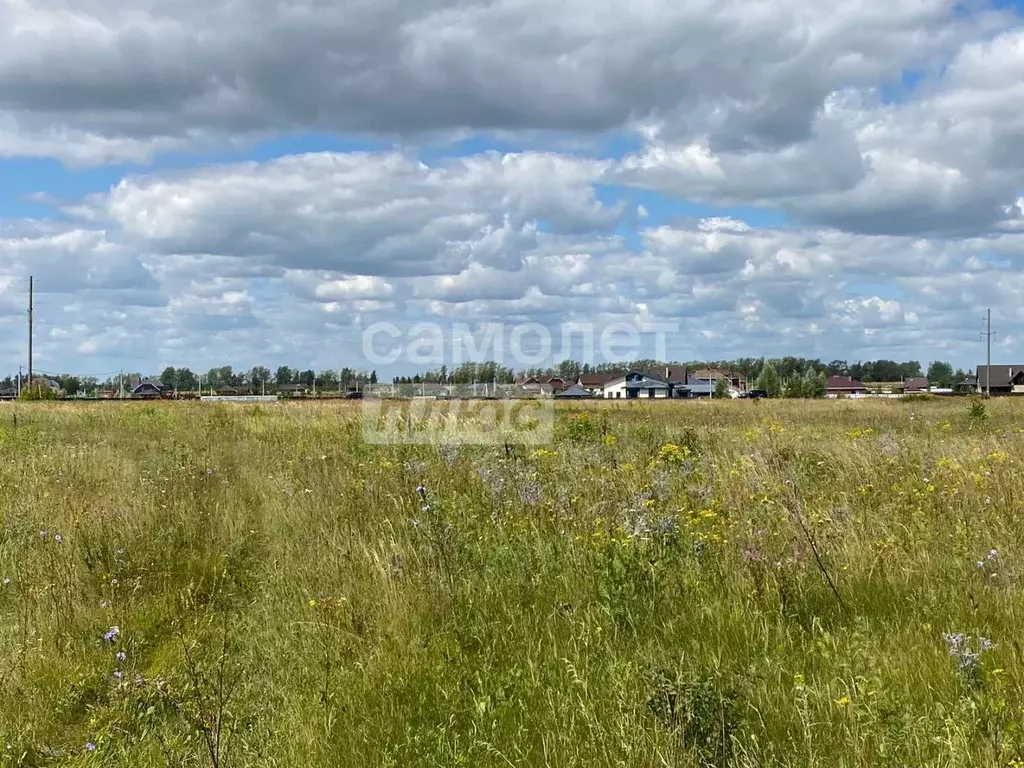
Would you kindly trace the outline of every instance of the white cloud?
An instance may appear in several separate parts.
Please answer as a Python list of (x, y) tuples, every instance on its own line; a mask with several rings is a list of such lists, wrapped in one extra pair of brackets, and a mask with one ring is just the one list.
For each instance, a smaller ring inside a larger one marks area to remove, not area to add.
[[(1007, 10), (965, 9), (953, 0), (785, 0), (763, 6), (737, 0), (649, 0), (623, 5), (527, 0), (380, 0), (375, 3), (259, 0), (246, 9), (187, 0), (178, 3), (0, 0), (0, 157), (42, 156), (80, 165), (157, 160), (170, 152), (244, 147), (259, 137), (327, 133), (397, 142), (391, 151), (319, 152), (127, 175), (107, 190), (69, 200), (53, 219), (0, 218), (0, 362), (22, 357), (24, 289), (29, 273), (39, 284), (40, 357), (74, 367), (121, 359), (199, 367), (253, 357), (332, 367), (358, 359), (361, 328), (382, 318), (406, 328), (420, 319), (558, 323), (666, 318), (683, 322), (676, 357), (726, 357), (732, 354), (923, 355), (936, 346), (966, 365), (976, 349), (977, 314), (990, 304), (1005, 324), (1024, 320), (1024, 22)], [(516, 150), (452, 157), (446, 140), (495, 138)], [(760, 226), (757, 207), (788, 215), (786, 226)], [(60, 184), (29, 197), (35, 206), (52, 204)], [(616, 157), (620, 139), (638, 139), (638, 149)], [(910, 69), (916, 85), (898, 85)]]

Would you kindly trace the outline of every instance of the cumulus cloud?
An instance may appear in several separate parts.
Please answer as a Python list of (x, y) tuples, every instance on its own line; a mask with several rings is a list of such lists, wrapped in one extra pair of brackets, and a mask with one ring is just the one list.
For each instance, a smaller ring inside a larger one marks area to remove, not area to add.
[(55, 155), (83, 162), (143, 158), (177, 144), (218, 137), (226, 139), (299, 129), (411, 136), (459, 130), (601, 132), (649, 122), (673, 137), (710, 135), (715, 149), (779, 147), (808, 138), (814, 118), (831, 92), (897, 78), (905, 67), (926, 67), (974, 35), (1006, 24), (1007, 14), (981, 13), (964, 18), (953, 0), (778, 1), (764, 6), (740, 0), (653, 0), (623, 5), (574, 0), (555, 4), (533, 0), (380, 0), (372, 3), (317, 0), (254, 0), (243, 7), (186, 0), (164, 5), (138, 0), (110, 4), (93, 0), (6, 0), (0, 7), (0, 116), (0, 153)]
[[(1010, 11), (945, 0), (790, 0), (760, 5), (738, 0), (653, 0), (616, 6), (573, 0), (553, 5), (535, 0), (382, 0), (372, 3), (317, 0), (251, 0), (243, 10), (231, 4), (0, 0), (0, 157), (52, 157), (75, 165), (158, 162), (149, 172), (123, 175), (110, 188), (72, 197), (58, 184), (31, 197), (37, 207), (68, 200), (47, 219), (0, 218), (0, 361), (20, 359), (25, 285), (30, 273), (40, 286), (39, 356), (87, 370), (89, 360), (133, 359), (197, 367), (257, 356), (327, 368), (358, 362), (362, 329), (383, 318), (405, 329), (420, 321), (571, 323), (670, 318), (682, 324), (671, 355), (678, 358), (760, 354), (923, 355), (935, 345), (969, 363), (981, 307), (990, 305), (1008, 322), (1021, 319), (1024, 242), (1024, 22)], [(306, 143), (326, 131), (360, 147), (394, 140), (393, 150), (311, 151), (264, 160), (202, 164), (193, 153), (290, 133)], [(758, 208), (785, 214), (783, 226), (761, 226)], [(169, 152), (183, 152), (170, 172), (159, 164)], [(694, 204), (714, 215), (683, 220)], [(462, 157), (455, 139), (470, 139)]]

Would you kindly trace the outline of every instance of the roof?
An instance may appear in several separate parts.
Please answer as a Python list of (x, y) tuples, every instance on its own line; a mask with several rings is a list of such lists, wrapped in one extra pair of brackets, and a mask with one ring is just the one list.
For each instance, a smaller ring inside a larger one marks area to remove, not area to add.
[(664, 381), (676, 383), (686, 381), (688, 373), (687, 367), (682, 366), (666, 366), (642, 371), (647, 376)]
[(713, 394), (717, 383), (713, 381), (702, 381), (692, 378), (684, 386), (679, 388), (682, 391), (687, 391), (693, 394)]
[(573, 384), (558, 395), (556, 397), (569, 398), (581, 398), (592, 397), (591, 393), (579, 384)]
[(930, 386), (928, 379), (923, 377), (913, 377), (905, 379), (904, 385), (904, 391), (917, 391), (928, 390)]
[(309, 386), (305, 384), (299, 383), (289, 383), (277, 386), (279, 390), (287, 391), (291, 391), (308, 390)]
[(167, 389), (160, 381), (150, 379), (146, 379), (139, 382), (133, 389), (137, 389), (144, 386), (149, 386), (160, 390)]
[(609, 382), (621, 377), (619, 374), (611, 373), (582, 374), (579, 378), (579, 383), (583, 386), (603, 386)]
[(827, 382), (827, 390), (860, 390), (865, 388), (863, 383), (848, 376), (830, 376)]
[[(1024, 365), (994, 365), (990, 366), (982, 365), (978, 366), (976, 372), (976, 378), (978, 385), (984, 387), (986, 383), (990, 386), (999, 388), (1010, 387), (1013, 381), (1024, 372)], [(986, 378), (986, 371), (990, 371), (988, 380)]]

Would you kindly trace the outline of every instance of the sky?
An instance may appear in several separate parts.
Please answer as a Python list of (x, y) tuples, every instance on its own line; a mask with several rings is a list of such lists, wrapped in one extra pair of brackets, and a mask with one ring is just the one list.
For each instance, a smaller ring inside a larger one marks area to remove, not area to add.
[(1024, 117), (1024, 3), (938, 0), (635, 0), (254, 0), (214, 3), (192, 0), (0, 0), (0, 376), (27, 363), (28, 276), (35, 278), (35, 368), (45, 372), (103, 376), (120, 370), (157, 373), (165, 367), (377, 368), (383, 377), (422, 369), (405, 352), (380, 365), (366, 355), (367, 328), (391, 323), (399, 352), (423, 324), (511, 334), (525, 323), (547, 328), (560, 351), (602, 363), (602, 349), (559, 347), (567, 326), (668, 325), (666, 357), (677, 360), (795, 355), (829, 360), (944, 359), (969, 369), (984, 361), (983, 316), (992, 308), (994, 363), (1024, 361)]

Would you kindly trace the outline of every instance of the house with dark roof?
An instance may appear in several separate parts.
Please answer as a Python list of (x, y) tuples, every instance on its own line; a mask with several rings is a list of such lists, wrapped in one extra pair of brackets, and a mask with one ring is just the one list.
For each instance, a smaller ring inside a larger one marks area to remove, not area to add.
[(552, 395), (563, 391), (567, 386), (567, 382), (561, 378), (557, 377), (553, 377), (540, 384), (540, 394)]
[(557, 398), (574, 399), (584, 399), (594, 397), (591, 392), (580, 384), (573, 384), (568, 387), (556, 395)]
[(582, 387), (595, 396), (602, 397), (605, 385), (619, 377), (621, 374), (611, 373), (595, 373), (579, 375), (576, 384)]
[(983, 392), (989, 391), (993, 394), (1013, 394), (1024, 393), (1024, 365), (994, 365), (990, 366), (982, 365), (977, 367), (976, 372), (977, 392)]
[(303, 383), (288, 383), (277, 386), (277, 390), (279, 394), (289, 396), (299, 396), (307, 394), (311, 390), (309, 386)]
[(848, 397), (852, 395), (861, 395), (867, 393), (867, 389), (862, 382), (856, 380), (849, 376), (836, 376), (829, 377), (826, 387), (826, 397), (833, 399), (840, 397)]
[(131, 394), (133, 398), (144, 399), (158, 399), (162, 398), (167, 389), (161, 382), (147, 379), (139, 382), (133, 389)]
[(640, 371), (630, 371), (625, 374), (614, 379), (606, 384), (603, 389), (603, 398), (608, 399), (626, 399), (649, 398), (667, 399), (674, 396), (674, 385), (665, 379), (652, 373), (648, 373)]
[(927, 378), (920, 377), (905, 378), (903, 388), (904, 394), (917, 394), (930, 392), (930, 384)]

